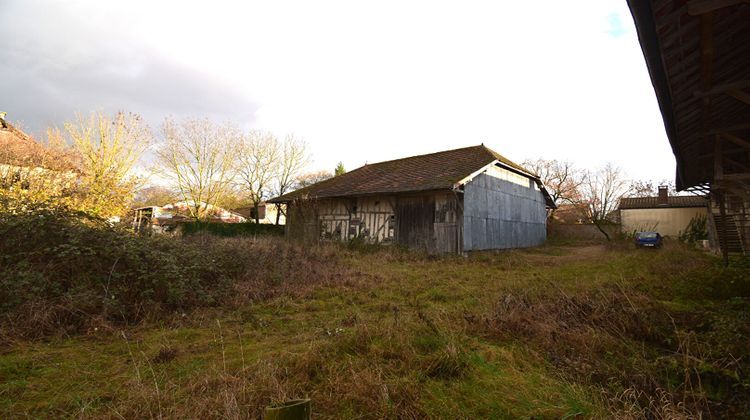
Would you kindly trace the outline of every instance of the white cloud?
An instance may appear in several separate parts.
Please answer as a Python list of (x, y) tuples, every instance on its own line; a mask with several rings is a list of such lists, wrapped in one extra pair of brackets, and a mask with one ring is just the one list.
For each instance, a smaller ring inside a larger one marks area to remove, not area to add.
[[(612, 160), (637, 178), (673, 178), (674, 164), (653, 92), (625, 1), (592, 0), (573, 2), (404, 2), (300, 1), (296, 2), (164, 1), (54, 3), (67, 14), (75, 39), (108, 45), (135, 55), (148, 50), (160, 58), (227, 88), (220, 95), (236, 95), (247, 100), (229, 102), (249, 108), (232, 114), (220, 107), (215, 114), (233, 118), (245, 114), (240, 124), (293, 133), (306, 139), (314, 150), (316, 167), (331, 168), (341, 159), (349, 169), (364, 163), (463, 146), (482, 142), (514, 160), (539, 157), (565, 159), (590, 167)], [(108, 66), (121, 77), (140, 73), (139, 59), (129, 65), (112, 58)], [(66, 63), (76, 63), (87, 50), (79, 46), (64, 46)], [(42, 31), (40, 42), (59, 46), (64, 37)], [(160, 103), (151, 113), (175, 113)], [(44, 9), (42, 2), (26, 9), (28, 13)], [(47, 82), (63, 93), (67, 88)], [(152, 103), (146, 96), (142, 106)], [(78, 105), (96, 107), (95, 103)]]

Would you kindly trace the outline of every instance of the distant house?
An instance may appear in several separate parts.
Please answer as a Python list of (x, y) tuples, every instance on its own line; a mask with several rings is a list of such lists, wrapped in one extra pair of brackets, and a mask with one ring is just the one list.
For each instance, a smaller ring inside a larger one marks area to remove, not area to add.
[[(160, 206), (147, 206), (134, 209), (133, 218), (133, 226), (134, 230), (139, 231), (146, 229), (150, 229), (153, 231), (164, 232), (173, 230), (181, 223), (190, 222), (194, 220), (189, 215), (189, 207), (193, 206), (192, 202), (181, 201)], [(248, 220), (244, 217), (234, 212), (226, 210), (222, 208), (201, 202), (201, 207), (206, 208), (209, 215), (206, 221), (216, 223), (242, 223)]]
[(529, 247), (543, 244), (546, 238), (546, 208), (555, 206), (538, 176), (484, 146), (480, 145), (366, 165), (354, 170), (271, 200), (268, 202), (287, 204), (287, 234), (292, 236), (344, 240), (359, 238), (368, 242), (395, 243), (439, 253), (452, 253), (477, 250)]
[(64, 195), (75, 189), (79, 175), (75, 156), (68, 151), (54, 150), (45, 147), (20, 129), (0, 118), (0, 187), (8, 192), (14, 191), (19, 193), (25, 191), (20, 195), (32, 196), (37, 192), (49, 197)]
[[(258, 207), (258, 213), (259, 223), (266, 224), (276, 224), (278, 214), (279, 224), (281, 225), (285, 224), (286, 218), (283, 211), (279, 213), (276, 204), (261, 202)], [(233, 209), (231, 211), (244, 217), (249, 221), (255, 221), (255, 210), (253, 206), (247, 206)]]
[(698, 216), (706, 217), (708, 213), (708, 201), (705, 197), (695, 196), (670, 196), (667, 187), (659, 187), (658, 196), (650, 197), (639, 197), (621, 198), (619, 205), (619, 215), (622, 231), (627, 233), (636, 231), (651, 230), (657, 231), (664, 236), (677, 236), (684, 231), (692, 219)]
[(578, 205), (570, 204), (560, 204), (553, 214), (552, 218), (554, 223), (571, 224), (582, 224), (587, 222), (584, 216), (585, 211)]

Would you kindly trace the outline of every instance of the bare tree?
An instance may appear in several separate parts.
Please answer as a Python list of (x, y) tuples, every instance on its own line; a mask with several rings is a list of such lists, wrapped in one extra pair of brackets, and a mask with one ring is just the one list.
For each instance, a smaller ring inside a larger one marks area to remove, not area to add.
[(595, 224), (605, 237), (610, 240), (609, 234), (604, 230), (602, 226), (607, 223), (607, 219), (611, 212), (617, 209), (620, 199), (630, 191), (631, 187), (629, 183), (625, 178), (621, 169), (609, 163), (603, 167), (587, 175), (581, 187), (581, 196), (576, 200), (583, 212), (586, 219)]
[(137, 190), (132, 204), (137, 207), (148, 206), (160, 206), (180, 200), (179, 194), (170, 188), (162, 186), (150, 186)]
[(189, 215), (196, 220), (204, 219), (209, 213), (212, 206), (216, 206), (229, 191), (233, 177), (233, 163), (236, 147), (242, 137), (238, 129), (230, 124), (217, 125), (206, 119), (187, 119), (179, 123), (166, 118), (163, 128), (164, 142), (156, 151), (157, 161), (160, 166), (159, 172), (171, 180), (175, 188), (188, 206)]
[[(276, 172), (273, 194), (277, 196), (281, 196), (292, 190), (296, 185), (298, 178), (309, 161), (306, 143), (292, 135), (288, 135), (284, 140), (281, 149)], [(275, 224), (279, 225), (281, 214), (284, 212), (282, 204), (276, 204), (276, 217)]]
[[(528, 160), (523, 163), (525, 167), (538, 175), (542, 181), (554, 202), (558, 206), (564, 203), (572, 203), (580, 196), (580, 189), (586, 179), (585, 172), (576, 168), (571, 162), (552, 160), (538, 159), (533, 161)], [(548, 217), (552, 220), (555, 209), (549, 211)]]
[(651, 197), (658, 193), (658, 186), (667, 186), (670, 195), (676, 195), (677, 193), (673, 182), (668, 180), (655, 181), (653, 180), (637, 180), (632, 182), (631, 181), (630, 195), (636, 197)]
[(278, 172), (278, 167), (281, 156), (278, 139), (272, 134), (268, 132), (253, 130), (243, 136), (237, 150), (235, 164), (237, 180), (240, 186), (249, 196), (254, 212), (254, 217), (257, 224), (260, 220), (259, 213), (260, 204), (267, 199), (273, 189), (273, 181)]
[[(138, 115), (119, 112), (113, 118), (98, 111), (85, 118), (79, 114), (75, 122), (64, 123), (65, 130), (70, 138), (70, 142), (79, 160), (84, 201), (83, 206), (88, 212), (106, 217), (122, 214), (129, 204), (141, 180), (132, 171), (147, 148), (151, 145), (153, 138), (151, 132)], [(50, 130), (48, 134), (51, 144), (58, 142), (61, 135), (58, 130)]]
[(322, 170), (323, 171), (312, 172), (303, 174), (297, 177), (295, 189), (300, 189), (334, 177), (334, 174), (328, 171)]

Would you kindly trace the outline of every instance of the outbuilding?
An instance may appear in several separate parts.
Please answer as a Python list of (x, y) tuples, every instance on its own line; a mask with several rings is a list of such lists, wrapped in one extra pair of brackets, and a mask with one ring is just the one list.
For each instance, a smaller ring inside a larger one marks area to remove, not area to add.
[(667, 187), (659, 187), (658, 197), (630, 197), (621, 199), (619, 205), (619, 217), (622, 231), (627, 234), (639, 231), (656, 231), (665, 236), (678, 236), (685, 231), (692, 220), (700, 218), (706, 219), (708, 215), (708, 200), (701, 196), (670, 196)]
[(354, 170), (271, 200), (270, 203), (284, 203), (287, 207), (287, 235), (296, 237), (347, 240), (357, 238), (367, 242), (392, 243), (436, 253), (461, 253), (466, 251), (531, 247), (545, 243), (547, 211), (554, 203), (538, 176), (483, 145), (479, 145), (366, 165)]

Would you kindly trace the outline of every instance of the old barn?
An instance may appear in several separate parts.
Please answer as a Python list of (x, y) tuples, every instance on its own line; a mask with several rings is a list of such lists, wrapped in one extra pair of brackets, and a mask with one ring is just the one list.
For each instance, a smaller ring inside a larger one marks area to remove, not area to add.
[(287, 234), (291, 236), (342, 240), (360, 238), (369, 242), (394, 243), (438, 253), (453, 253), (478, 250), (530, 247), (542, 244), (546, 238), (546, 209), (554, 204), (539, 177), (483, 145), (479, 145), (366, 165), (352, 171), (276, 198), (269, 202), (287, 204)]

